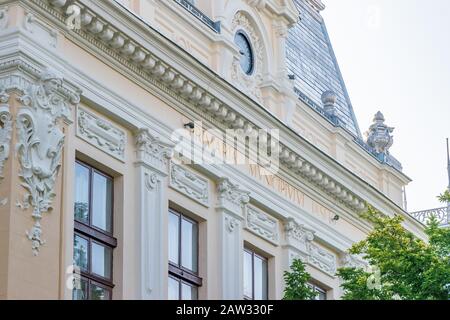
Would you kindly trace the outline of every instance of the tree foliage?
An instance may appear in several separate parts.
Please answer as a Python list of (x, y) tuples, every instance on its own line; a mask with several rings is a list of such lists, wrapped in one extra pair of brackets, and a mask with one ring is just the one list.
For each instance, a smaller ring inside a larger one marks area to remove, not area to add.
[[(340, 268), (337, 274), (343, 281), (342, 286), (344, 293), (343, 299), (350, 300), (385, 300), (400, 299), (409, 300), (450, 299), (450, 228), (440, 228), (436, 219), (431, 219), (425, 230), (430, 241), (426, 242), (416, 237), (402, 226), (403, 219), (401, 216), (387, 217), (370, 206), (367, 211), (360, 216), (372, 223), (373, 229), (369, 234), (366, 239), (355, 244), (350, 248), (349, 253), (362, 256), (371, 267), (366, 270), (359, 268)], [(441, 201), (450, 201), (450, 193), (448, 191), (439, 197)]]
[(283, 300), (310, 300), (315, 298), (317, 294), (312, 289), (308, 284), (310, 280), (310, 275), (306, 272), (305, 267), (303, 263), (300, 259), (295, 259), (291, 266), (291, 271), (284, 271), (284, 278), (286, 286), (284, 292), (284, 296)]

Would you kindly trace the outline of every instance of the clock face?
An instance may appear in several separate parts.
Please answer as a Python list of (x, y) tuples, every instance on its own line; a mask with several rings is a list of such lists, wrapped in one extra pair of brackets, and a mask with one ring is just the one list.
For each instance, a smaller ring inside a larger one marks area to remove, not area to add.
[(254, 64), (254, 58), (253, 53), (250, 42), (245, 34), (241, 31), (240, 31), (236, 33), (235, 38), (235, 43), (237, 46), (239, 50), (241, 56), (240, 60), (240, 64), (243, 71), (248, 75), (249, 75), (253, 72)]

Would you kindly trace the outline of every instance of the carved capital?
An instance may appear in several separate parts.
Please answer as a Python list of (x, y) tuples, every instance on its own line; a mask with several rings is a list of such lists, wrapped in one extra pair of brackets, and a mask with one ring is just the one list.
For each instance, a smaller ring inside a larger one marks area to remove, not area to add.
[(144, 164), (154, 169), (159, 171), (162, 175), (167, 175), (169, 171), (169, 167), (170, 159), (172, 158), (174, 145), (172, 144), (161, 141), (160, 138), (154, 136), (150, 134), (148, 128), (140, 129), (136, 135), (137, 159), (138, 163)]
[(314, 231), (307, 228), (303, 225), (298, 223), (294, 218), (289, 218), (284, 225), (285, 237), (286, 245), (293, 247), (303, 253), (309, 253), (309, 249), (310, 245), (314, 238)]
[(243, 218), (243, 214), (244, 210), (250, 199), (248, 191), (241, 190), (238, 185), (231, 183), (228, 178), (220, 178), (217, 189), (218, 195), (218, 207), (225, 209), (233, 213), (239, 217)]
[(60, 127), (60, 120), (64, 120), (69, 123), (71, 106), (79, 101), (78, 97), (63, 95), (60, 91), (64, 80), (48, 68), (40, 74), (39, 79), (24, 90), (24, 95), (18, 99), (22, 105), (17, 114), (17, 139), (16, 152), (19, 163), (19, 176), (26, 191), (23, 201), (16, 204), (25, 209), (31, 207), (33, 211), (32, 216), (35, 222), (33, 228), (27, 232), (27, 237), (32, 243), (32, 250), (34, 255), (38, 255), (40, 248), (45, 242), (41, 239), (42, 233), (40, 222), (44, 213), (52, 210), (52, 202), (56, 195), (54, 188), (61, 164), (61, 158), (64, 141), (64, 134)]

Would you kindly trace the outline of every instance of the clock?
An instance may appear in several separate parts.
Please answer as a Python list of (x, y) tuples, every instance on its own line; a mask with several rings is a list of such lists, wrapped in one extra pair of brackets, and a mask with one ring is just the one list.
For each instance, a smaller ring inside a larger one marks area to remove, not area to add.
[(240, 65), (244, 73), (248, 75), (252, 74), (254, 67), (254, 56), (251, 44), (246, 34), (242, 31), (238, 31), (235, 36), (234, 42), (237, 46), (239, 50), (240, 56)]

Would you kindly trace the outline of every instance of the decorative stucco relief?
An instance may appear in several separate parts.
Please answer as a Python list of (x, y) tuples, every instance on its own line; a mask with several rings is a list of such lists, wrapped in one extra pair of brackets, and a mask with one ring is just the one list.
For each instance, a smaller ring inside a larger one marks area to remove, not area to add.
[(311, 243), (310, 250), (309, 259), (309, 263), (314, 266), (326, 273), (334, 277), (336, 273), (336, 256), (329, 251), (324, 249), (313, 243)]
[(275, 244), (278, 244), (279, 238), (278, 225), (278, 221), (274, 218), (256, 208), (250, 206), (247, 209), (246, 215), (245, 224), (246, 229), (259, 236)]
[(245, 13), (240, 10), (235, 16), (232, 22), (232, 26), (233, 34), (242, 29), (247, 34), (250, 39), (255, 58), (254, 65), (254, 70), (252, 74), (248, 75), (243, 72), (241, 68), (239, 59), (235, 58), (233, 61), (231, 75), (233, 81), (239, 88), (261, 102), (262, 97), (262, 93), (260, 88), (263, 81), (264, 49), (263, 43), (257, 31)]
[(221, 178), (218, 183), (217, 192), (218, 190), (218, 206), (226, 209), (240, 216), (241, 216), (243, 212), (242, 208), (247, 205), (250, 200), (249, 192), (240, 189), (238, 185), (231, 183), (228, 178)]
[(189, 170), (178, 165), (172, 163), (171, 167), (170, 178), (170, 186), (176, 190), (184, 194), (194, 200), (208, 207), (209, 205), (209, 184), (207, 180)]
[[(258, 129), (251, 120), (238, 113), (235, 109), (222, 101), (192, 79), (184, 75), (162, 58), (158, 57), (126, 33), (117, 32), (105, 18), (91, 10), (79, 1), (74, 1), (82, 9), (81, 20), (81, 29), (77, 32), (77, 36), (89, 42), (99, 55), (107, 55), (114, 58), (116, 62), (123, 64), (135, 73), (149, 81), (163, 90), (172, 90), (179, 101), (188, 101), (193, 104), (198, 111), (206, 114), (226, 125), (238, 129), (248, 128), (254, 130)], [(336, 180), (336, 178), (326, 174), (311, 162), (306, 160), (288, 146), (281, 144), (280, 161), (293, 176), (301, 176), (307, 179), (356, 212), (366, 209), (366, 201)], [(62, 22), (67, 18), (63, 9), (68, 2), (67, 0), (52, 1), (38, 2), (40, 6)]]
[(62, 119), (70, 122), (70, 104), (75, 105), (79, 103), (79, 97), (73, 96), (69, 99), (58, 92), (62, 84), (62, 79), (53, 72), (47, 69), (41, 75), (38, 81), (25, 89), (25, 94), (18, 99), (22, 105), (17, 114), (17, 139), (16, 152), (20, 167), (19, 174), (21, 185), (26, 191), (22, 202), (18, 202), (18, 206), (26, 209), (31, 206), (33, 210), (32, 216), (34, 223), (32, 229), (26, 232), (28, 238), (32, 243), (32, 250), (34, 255), (38, 255), (40, 248), (45, 242), (42, 238), (41, 220), (44, 213), (52, 210), (52, 202), (56, 195), (54, 188), (61, 164), (61, 158), (65, 135), (57, 123)]
[[(0, 87), (0, 183), (3, 178), (3, 172), (5, 161), (9, 158), (12, 127), (12, 119), (8, 102), (10, 97), (6, 92), (5, 88)], [(0, 200), (0, 205), (5, 205), (7, 202), (7, 198)]]
[(366, 269), (368, 266), (367, 262), (365, 262), (362, 258), (352, 255), (348, 253), (344, 253), (341, 257), (340, 260), (340, 264), (342, 267), (353, 268), (359, 268)]
[(91, 144), (108, 154), (122, 161), (125, 161), (125, 155), (126, 133), (109, 122), (97, 116), (83, 108), (79, 107), (77, 109), (77, 128), (76, 132), (77, 136)]
[(291, 218), (286, 221), (284, 227), (286, 244), (290, 247), (295, 249), (294, 251), (289, 253), (289, 262), (292, 263), (292, 259), (299, 258), (305, 263), (309, 264), (330, 275), (335, 277), (337, 261), (336, 256), (331, 252), (313, 242), (314, 238), (314, 231), (311, 230), (300, 224), (295, 219)]
[(165, 174), (168, 174), (170, 160), (173, 155), (173, 146), (172, 144), (161, 141), (159, 137), (156, 137), (151, 134), (147, 128), (141, 128), (136, 135), (137, 155), (138, 162), (144, 163), (148, 165), (154, 169), (156, 169)]
[(8, 7), (6, 6), (7, 7), (0, 8), (0, 30), (5, 29), (8, 25), (9, 18), (8, 11)]

